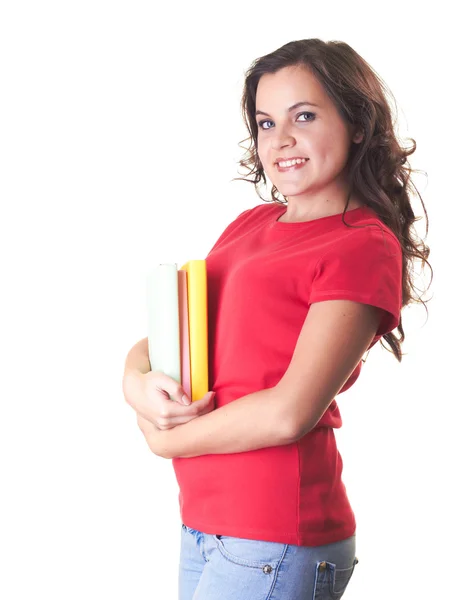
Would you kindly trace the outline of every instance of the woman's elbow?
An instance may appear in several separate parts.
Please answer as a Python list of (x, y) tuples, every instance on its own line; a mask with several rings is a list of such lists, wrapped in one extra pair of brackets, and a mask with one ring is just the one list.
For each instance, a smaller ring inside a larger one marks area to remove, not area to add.
[(280, 413), (278, 419), (281, 425), (281, 433), (283, 444), (292, 443), (300, 439), (315, 427), (321, 417), (315, 415), (313, 411), (309, 411), (302, 400), (288, 397), (284, 400), (283, 394), (281, 397)]

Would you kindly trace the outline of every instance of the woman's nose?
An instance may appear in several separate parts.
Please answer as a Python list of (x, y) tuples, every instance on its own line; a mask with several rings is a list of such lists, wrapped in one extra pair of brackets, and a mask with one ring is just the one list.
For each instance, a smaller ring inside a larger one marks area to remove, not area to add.
[(279, 149), (285, 146), (291, 146), (295, 145), (296, 141), (293, 135), (285, 128), (278, 129), (277, 128), (274, 135), (272, 140), (272, 144), (274, 149)]

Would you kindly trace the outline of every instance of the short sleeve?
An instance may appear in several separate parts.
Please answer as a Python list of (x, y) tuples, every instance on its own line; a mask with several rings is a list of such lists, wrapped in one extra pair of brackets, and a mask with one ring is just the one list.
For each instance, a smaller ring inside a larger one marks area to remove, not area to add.
[(375, 306), (383, 309), (384, 313), (377, 332), (377, 337), (393, 331), (399, 324), (402, 301), (402, 250), (397, 238), (390, 232), (379, 227), (366, 226), (351, 232), (347, 235), (334, 241), (329, 251), (325, 253), (317, 263), (310, 293), (309, 304), (320, 301), (332, 299), (346, 299)]

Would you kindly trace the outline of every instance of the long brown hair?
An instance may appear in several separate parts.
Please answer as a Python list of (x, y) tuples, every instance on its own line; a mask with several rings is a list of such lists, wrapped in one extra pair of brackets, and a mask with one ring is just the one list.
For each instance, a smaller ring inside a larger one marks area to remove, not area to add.
[[(259, 190), (259, 184), (266, 184), (266, 177), (257, 151), (258, 127), (255, 119), (257, 86), (262, 75), (272, 73), (289, 66), (303, 66), (311, 71), (321, 84), (346, 122), (361, 126), (364, 134), (361, 142), (352, 146), (347, 166), (350, 193), (359, 196), (365, 204), (374, 210), (383, 223), (391, 229), (401, 244), (403, 260), (402, 291), (402, 307), (414, 302), (421, 302), (427, 311), (426, 302), (417, 294), (412, 275), (413, 259), (420, 259), (422, 267), (426, 263), (431, 271), (430, 285), (433, 278), (433, 270), (427, 259), (431, 250), (417, 234), (413, 224), (422, 218), (416, 218), (410, 203), (410, 192), (413, 188), (421, 200), (426, 219), (425, 240), (428, 233), (428, 216), (421, 196), (411, 179), (412, 169), (407, 158), (416, 150), (416, 142), (411, 137), (412, 147), (406, 148), (401, 146), (395, 134), (391, 108), (386, 97), (396, 102), (391, 92), (370, 65), (345, 42), (337, 41), (325, 42), (316, 38), (289, 42), (276, 50), (255, 60), (246, 73), (241, 102), (242, 115), (250, 136), (243, 140), (250, 142), (249, 148), (239, 145), (246, 150), (245, 158), (239, 161), (239, 165), (249, 170), (248, 176), (252, 175), (253, 179), (241, 177), (233, 180), (243, 180), (254, 184), (256, 192), (263, 201), (287, 204), (286, 199), (282, 200), (277, 195), (278, 189), (273, 184), (270, 200), (262, 197)], [(391, 332), (382, 336), (388, 343), (398, 361), (402, 360), (401, 345), (405, 337), (401, 315), (398, 330), (400, 338)], [(349, 196), (343, 214), (343, 223), (345, 213), (349, 202)]]

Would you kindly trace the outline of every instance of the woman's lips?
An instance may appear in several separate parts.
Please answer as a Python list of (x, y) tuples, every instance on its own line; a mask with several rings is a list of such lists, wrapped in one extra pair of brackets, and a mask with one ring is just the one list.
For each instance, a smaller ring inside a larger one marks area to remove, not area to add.
[(295, 171), (304, 167), (308, 160), (304, 160), (306, 161), (299, 163), (301, 164), (296, 163), (295, 165), (288, 167), (280, 167), (278, 163), (276, 164), (276, 168), (277, 168), (279, 172), (286, 172)]

